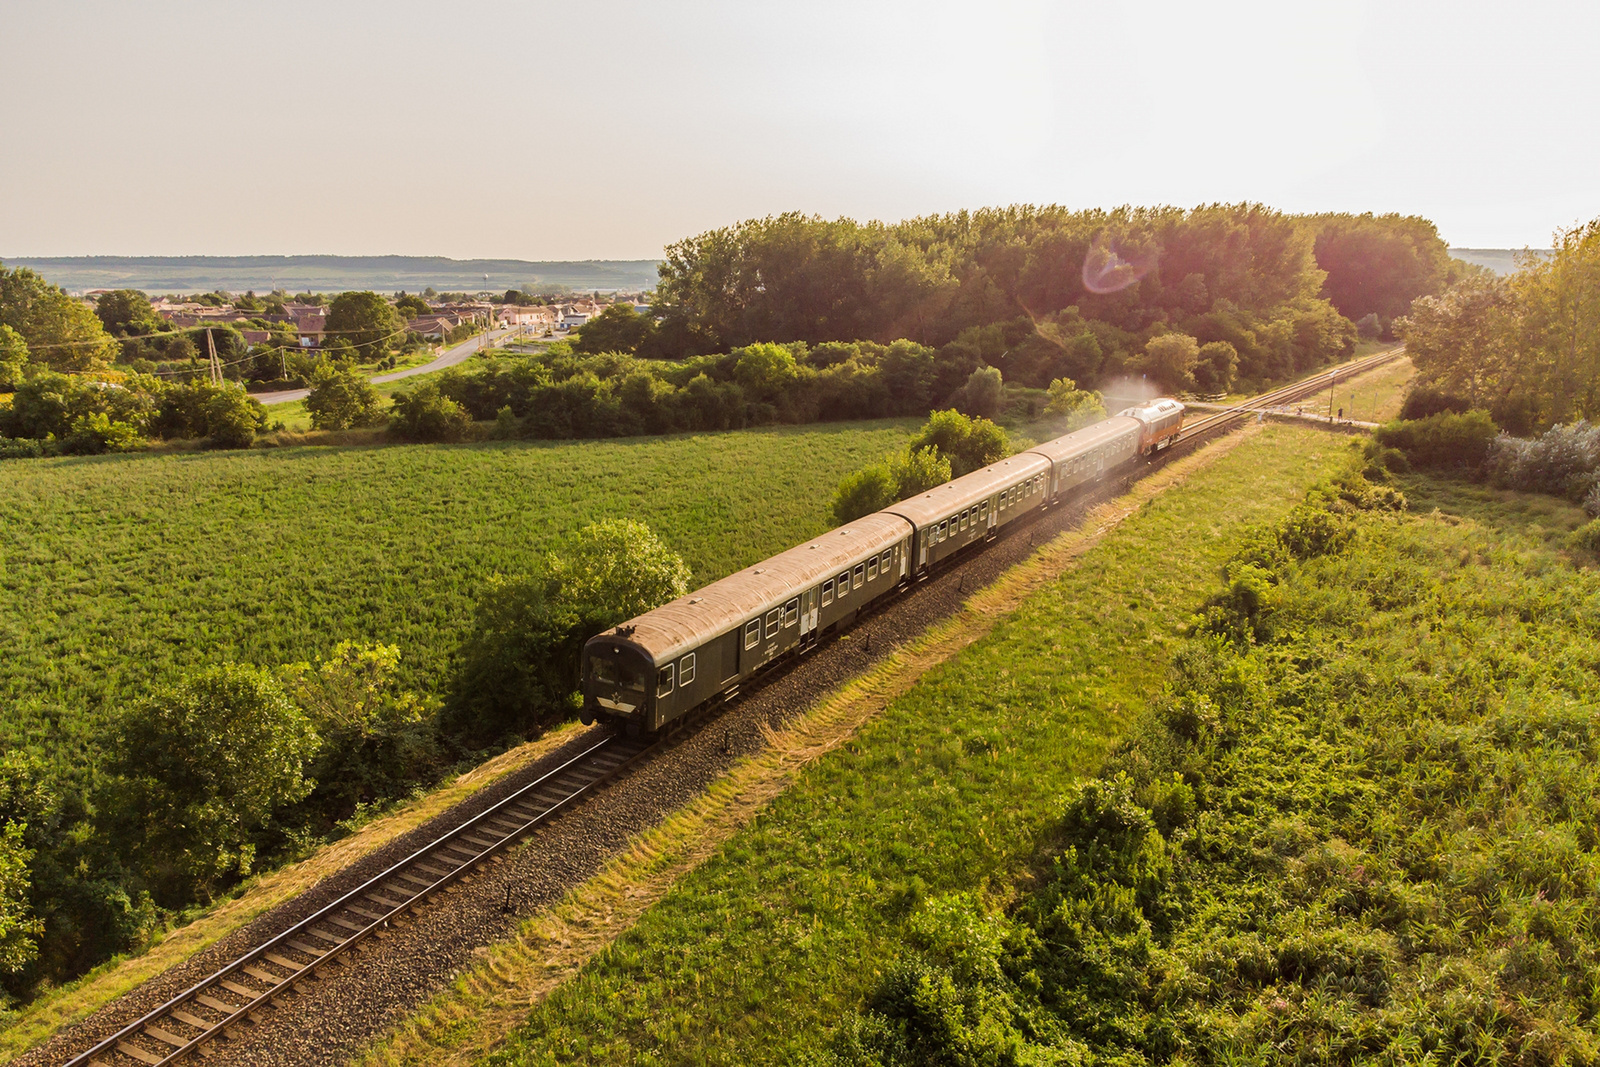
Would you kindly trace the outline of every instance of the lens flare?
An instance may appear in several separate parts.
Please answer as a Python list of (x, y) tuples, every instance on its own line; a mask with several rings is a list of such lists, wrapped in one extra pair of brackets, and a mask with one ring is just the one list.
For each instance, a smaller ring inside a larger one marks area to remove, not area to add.
[(1082, 283), (1088, 292), (1104, 295), (1117, 292), (1132, 285), (1146, 275), (1155, 266), (1156, 256), (1152, 253), (1125, 252), (1114, 239), (1102, 238), (1095, 241), (1086, 255), (1082, 272)]

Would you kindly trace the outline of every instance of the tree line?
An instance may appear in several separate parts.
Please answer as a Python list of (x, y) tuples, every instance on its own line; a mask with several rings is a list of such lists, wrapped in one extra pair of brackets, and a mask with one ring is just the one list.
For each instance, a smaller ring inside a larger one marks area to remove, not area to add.
[(1600, 218), (1556, 235), (1554, 254), (1547, 258), (1524, 257), (1517, 272), (1507, 278), (1478, 272), (1440, 294), (1418, 298), (1401, 324), (1407, 350), (1418, 371), (1417, 412), (1478, 409), (1489, 411), (1498, 425), (1520, 435), (1570, 421), (1600, 418), (1600, 223)]
[(1252, 204), (1100, 211), (1024, 206), (924, 217), (891, 225), (791, 214), (746, 221), (670, 245), (653, 300), (654, 321), (636, 322), (615, 308), (587, 327), (606, 349), (671, 358), (733, 350), (757, 342), (911, 341), (937, 348), (987, 329), (1022, 322), (991, 355), (1007, 381), (1038, 387), (1061, 375), (1092, 384), (1131, 371), (1141, 373), (1147, 342), (1168, 332), (1233, 346), (1241, 379), (1251, 383), (1283, 378), (1349, 352), (1356, 321), (1369, 320), (1372, 336), (1384, 333), (1416, 296), (1442, 291), (1458, 268), (1430, 222), (1396, 215), (1291, 216)]
[(269, 666), (223, 662), (170, 680), (121, 713), (95, 748), (104, 755), (87, 770), (72, 770), (20, 748), (0, 754), (0, 1005), (81, 974), (115, 953), (138, 949), (191, 906), (223, 897), (242, 880), (354, 829), (365, 816), (454, 770), (477, 765), (488, 752), (574, 714), (581, 646), (591, 635), (686, 592), (690, 572), (682, 560), (640, 523), (614, 520), (588, 526), (515, 573), (488, 579), (441, 700), (420, 697), (397, 684), (398, 647), (341, 642), (316, 661)]

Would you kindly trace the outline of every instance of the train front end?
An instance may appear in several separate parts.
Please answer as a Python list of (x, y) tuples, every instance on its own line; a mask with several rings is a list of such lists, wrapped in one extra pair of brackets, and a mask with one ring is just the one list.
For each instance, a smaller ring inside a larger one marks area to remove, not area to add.
[(615, 630), (591, 638), (584, 647), (582, 659), (582, 706), (579, 718), (586, 724), (603, 721), (644, 730), (654, 729), (651, 698), (656, 672), (653, 660), (644, 649), (622, 637)]

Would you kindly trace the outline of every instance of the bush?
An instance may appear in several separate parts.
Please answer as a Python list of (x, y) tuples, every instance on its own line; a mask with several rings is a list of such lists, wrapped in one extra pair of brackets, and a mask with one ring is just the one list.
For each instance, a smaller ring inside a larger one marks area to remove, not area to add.
[(1568, 538), (1568, 543), (1570, 547), (1584, 550), (1593, 553), (1600, 554), (1600, 518), (1596, 518), (1571, 533)]
[(687, 592), (690, 573), (687, 565), (644, 524), (632, 521), (610, 520), (588, 526), (543, 557), (528, 574), (492, 577), (478, 605), (473, 631), (463, 644), (447, 710), (447, 726), (468, 744), (483, 744), (554, 721), (573, 712), (582, 645), (593, 635)]
[(1404, 453), (1414, 467), (1437, 469), (1459, 469), (1476, 470), (1482, 467), (1498, 429), (1487, 412), (1473, 411), (1464, 414), (1444, 413), (1413, 421), (1397, 420), (1378, 428), (1374, 437), (1379, 446), (1395, 448)]
[(1004, 386), (1002, 374), (998, 368), (981, 365), (972, 372), (954, 399), (955, 407), (964, 414), (985, 419), (992, 419), (1000, 414), (1004, 406)]
[(271, 675), (250, 666), (228, 664), (199, 671), (176, 686), (162, 688), (123, 717), (115, 762), (125, 784), (126, 833), (160, 897), (172, 902), (186, 902), (195, 891), (207, 896), (227, 881), (250, 874), (261, 833), (280, 809), (305, 797), (312, 787), (304, 771), (320, 744), (314, 727)]
[(1049, 400), (1045, 408), (1046, 414), (1065, 418), (1069, 427), (1076, 428), (1105, 419), (1106, 412), (1101, 394), (1091, 390), (1079, 389), (1071, 378), (1057, 378), (1050, 383), (1047, 389)]
[(205, 439), (217, 448), (248, 448), (255, 437), (267, 425), (265, 408), (237, 385), (226, 383), (220, 385), (197, 379), (169, 386), (163, 393), (160, 408), (153, 422), (154, 433), (165, 439)]
[(123, 452), (136, 450), (145, 446), (147, 439), (138, 430), (124, 422), (113, 422), (103, 411), (76, 418), (71, 431), (62, 444), (62, 452), (75, 455), (94, 455), (110, 452)]
[(382, 400), (374, 386), (352, 365), (322, 366), (312, 378), (312, 387), (305, 403), (313, 429), (337, 430), (374, 426), (383, 423)]
[[(426, 381), (408, 392), (395, 394), (390, 430), (395, 435), (407, 440), (429, 442), (460, 441), (469, 434), (473, 420), (460, 404), (441, 393), (436, 383)], [(504, 426), (504, 420), (497, 419), (497, 428)], [(509, 409), (502, 408), (502, 414), (509, 415)], [(515, 428), (514, 416), (510, 427)]]
[(952, 409), (933, 413), (923, 427), (910, 441), (908, 446), (911, 451), (930, 448), (949, 460), (953, 475), (958, 477), (1004, 458), (1008, 453), (1008, 441), (1004, 430), (986, 418), (973, 418)]
[(1464, 397), (1450, 393), (1436, 386), (1418, 383), (1412, 386), (1405, 398), (1400, 415), (1401, 420), (1413, 421), (1448, 412), (1462, 414), (1470, 410), (1472, 404)]
[(1600, 468), (1600, 427), (1580, 422), (1554, 427), (1538, 437), (1530, 440), (1503, 435), (1495, 440), (1490, 449), (1487, 464), (1490, 480), (1498, 486), (1562, 496), (1576, 502), (1583, 502), (1597, 484), (1597, 472)]
[(37, 458), (54, 454), (58, 451), (53, 442), (46, 442), (33, 439), (0, 437), (0, 460), (28, 458)]
[(841, 481), (830, 504), (830, 513), (835, 523), (841, 526), (887, 507), (898, 500), (896, 481), (886, 465), (878, 464), (848, 474)]

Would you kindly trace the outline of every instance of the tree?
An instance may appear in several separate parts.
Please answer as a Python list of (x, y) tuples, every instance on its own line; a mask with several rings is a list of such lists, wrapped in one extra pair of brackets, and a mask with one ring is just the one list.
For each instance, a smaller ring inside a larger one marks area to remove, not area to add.
[(382, 358), (405, 325), (399, 314), (381, 295), (371, 291), (344, 292), (334, 298), (327, 313), (326, 330), (334, 337), (348, 341), (357, 351), (358, 361), (369, 362)]
[(149, 300), (141, 290), (123, 289), (103, 294), (97, 299), (95, 313), (107, 331), (114, 337), (120, 338), (157, 332), (166, 325), (156, 314)]
[(61, 372), (80, 372), (104, 366), (115, 358), (118, 348), (92, 310), (26, 267), (8, 271), (0, 265), (0, 323), (14, 329), (25, 341), (34, 361)]
[(909, 442), (908, 447), (912, 452), (930, 447), (949, 460), (953, 474), (958, 477), (1004, 458), (1009, 450), (1005, 431), (987, 419), (970, 417), (953, 410), (934, 412), (923, 427)]
[(43, 770), (38, 761), (19, 751), (12, 751), (0, 756), (0, 975), (15, 975), (38, 956), (38, 939), (43, 932), (43, 923), (31, 914), (30, 899), (31, 875), (29, 866), (35, 851), (28, 845), (29, 829), (44, 820), (55, 805), (55, 798), (44, 784)]
[(270, 674), (248, 665), (226, 664), (201, 670), (176, 685), (160, 688), (122, 718), (115, 759), (145, 831), (136, 849), (160, 895), (172, 902), (193, 891), (209, 895), (227, 880), (250, 874), (261, 833), (271, 825), (275, 812), (305, 797), (313, 787), (304, 772), (320, 743), (312, 723)]
[(1075, 428), (1105, 419), (1106, 412), (1101, 395), (1096, 392), (1077, 388), (1076, 384), (1071, 378), (1059, 378), (1052, 381), (1048, 388), (1049, 400), (1045, 409), (1046, 414), (1065, 418), (1070, 427)]
[(581, 353), (594, 354), (605, 352), (638, 353), (654, 331), (654, 319), (637, 314), (631, 304), (618, 302), (611, 305), (580, 328), (572, 343), (573, 350)]
[(399, 392), (394, 395), (390, 431), (405, 440), (430, 442), (460, 441), (470, 433), (473, 419), (458, 402), (441, 394), (437, 384), (431, 381), (420, 384), (407, 392)]
[(734, 379), (752, 399), (769, 403), (776, 402), (799, 377), (799, 370), (793, 352), (782, 345), (767, 343), (750, 345), (735, 352)]
[(1168, 391), (1179, 392), (1194, 389), (1196, 384), (1194, 370), (1199, 357), (1199, 345), (1194, 337), (1174, 332), (1152, 337), (1145, 345), (1144, 373)]
[(395, 302), (394, 308), (397, 313), (408, 319), (412, 319), (430, 314), (433, 310), (426, 300), (414, 295), (408, 295), (402, 292)]
[(1212, 341), (1199, 347), (1193, 373), (1197, 390), (1202, 393), (1225, 393), (1231, 390), (1236, 380), (1239, 360), (1237, 351), (1233, 345), (1226, 341)]
[(1368, 213), (1360, 216), (1326, 215), (1313, 217), (1315, 262), (1327, 275), (1322, 289), (1341, 314), (1354, 322), (1372, 314), (1381, 334), (1395, 318), (1406, 314), (1416, 297), (1439, 294), (1453, 278), (1453, 261), (1434, 224), (1423, 218), (1393, 214), (1378, 216)]
[(383, 420), (382, 399), (373, 385), (355, 368), (346, 364), (322, 368), (314, 375), (305, 404), (314, 429), (338, 430), (379, 425)]
[(999, 416), (1004, 407), (1004, 391), (1001, 371), (994, 367), (981, 365), (971, 373), (955, 400), (957, 409), (968, 415), (991, 419)]
[(205, 439), (216, 448), (249, 448), (258, 433), (267, 426), (265, 408), (236, 383), (214, 383), (200, 378), (165, 386), (161, 394), (159, 411), (151, 422), (152, 434), (165, 439)]
[(572, 711), (582, 644), (596, 633), (687, 592), (690, 573), (683, 561), (642, 523), (626, 520), (607, 520), (587, 527), (541, 558), (530, 572), (512, 577), (492, 577), (478, 605), (473, 630), (462, 647), (446, 721), (469, 742), (482, 743), (547, 722)]
[(22, 381), (29, 358), (26, 342), (18, 332), (6, 325), (0, 323), (0, 392), (13, 392)]
[(830, 514), (837, 525), (843, 526), (861, 517), (882, 510), (898, 500), (896, 479), (885, 464), (876, 464), (848, 474), (841, 481), (830, 504)]
[(931, 447), (911, 448), (891, 458), (887, 467), (894, 487), (895, 501), (904, 500), (948, 482), (952, 476), (952, 467), (950, 459)]
[(401, 654), (397, 645), (340, 643), (315, 665), (305, 662), (290, 664), (280, 671), (290, 696), (312, 722), (322, 743), (311, 769), (318, 784), (311, 799), (329, 822), (348, 816), (359, 803), (396, 795), (418, 779), (435, 755), (430, 721), (435, 705), (398, 686), (396, 674)]

